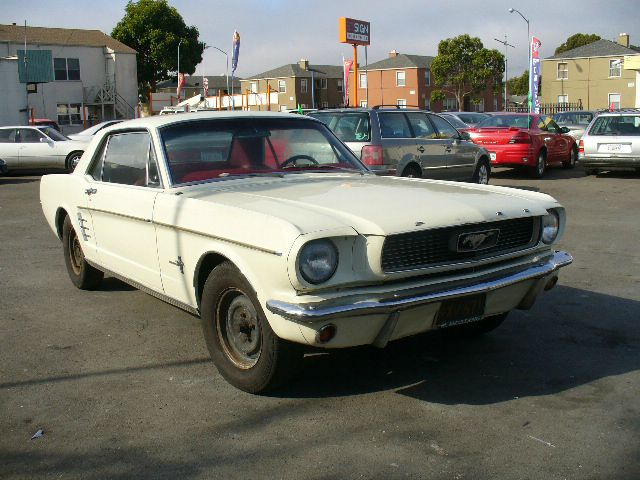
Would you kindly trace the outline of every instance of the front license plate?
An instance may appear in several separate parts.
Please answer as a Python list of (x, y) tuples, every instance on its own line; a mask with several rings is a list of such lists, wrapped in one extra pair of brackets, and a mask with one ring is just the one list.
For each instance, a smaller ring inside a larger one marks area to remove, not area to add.
[(480, 294), (448, 300), (442, 302), (434, 324), (434, 328), (442, 328), (465, 324), (481, 320), (483, 317), (486, 298), (486, 294)]
[(490, 156), (490, 160), (495, 161), (496, 159), (496, 152), (489, 152)]

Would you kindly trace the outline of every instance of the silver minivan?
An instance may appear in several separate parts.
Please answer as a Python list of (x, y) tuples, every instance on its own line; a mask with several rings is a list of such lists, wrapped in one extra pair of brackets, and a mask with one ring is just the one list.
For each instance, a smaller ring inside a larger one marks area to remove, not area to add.
[(595, 118), (587, 128), (579, 143), (579, 160), (588, 176), (604, 170), (621, 170), (630, 169), (640, 172), (640, 109), (629, 109), (602, 113)]
[(382, 175), (394, 175), (412, 177), (470, 181), (483, 184), (488, 184), (491, 172), (489, 154), (484, 148), (471, 142), (468, 134), (459, 132), (448, 121), (436, 114), (427, 111), (395, 108), (374, 108), (359, 108), (322, 110), (308, 115), (325, 123), (372, 171)]

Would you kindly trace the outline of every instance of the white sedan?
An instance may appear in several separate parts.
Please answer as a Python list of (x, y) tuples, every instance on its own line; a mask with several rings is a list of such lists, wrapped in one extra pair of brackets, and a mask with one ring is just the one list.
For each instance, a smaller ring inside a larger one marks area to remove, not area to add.
[(43, 168), (63, 168), (71, 171), (78, 162), (87, 146), (87, 142), (75, 141), (69, 139), (51, 127), (8, 126), (0, 128), (0, 159), (4, 160), (8, 170)]
[(218, 370), (232, 385), (249, 392), (262, 392), (283, 384), (301, 365), (305, 346), (336, 348), (364, 345), (386, 346), (389, 341), (436, 329), (480, 334), (496, 328), (513, 308), (530, 309), (539, 293), (556, 285), (559, 269), (572, 261), (570, 254), (552, 249), (564, 230), (565, 210), (556, 200), (544, 194), (498, 187), (396, 177), (380, 177), (371, 173), (321, 122), (306, 117), (264, 112), (205, 112), (153, 117), (124, 122), (99, 132), (72, 175), (46, 175), (41, 182), (41, 203), (47, 221), (62, 243), (67, 269), (73, 283), (80, 289), (98, 289), (104, 274), (115, 276), (157, 297), (201, 317), (207, 346)]

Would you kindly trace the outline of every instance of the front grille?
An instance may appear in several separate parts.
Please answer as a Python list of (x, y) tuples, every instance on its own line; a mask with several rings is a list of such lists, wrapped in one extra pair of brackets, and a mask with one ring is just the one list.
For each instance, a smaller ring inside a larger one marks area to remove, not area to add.
[[(382, 254), (382, 267), (385, 272), (399, 271), (473, 260), (477, 260), (525, 249), (536, 244), (539, 239), (539, 219), (532, 217), (473, 224), (392, 235), (387, 237), (384, 244)], [(500, 232), (497, 243), (492, 247), (482, 250), (466, 252), (458, 252), (456, 248), (458, 236), (464, 233), (471, 233), (499, 228)]]

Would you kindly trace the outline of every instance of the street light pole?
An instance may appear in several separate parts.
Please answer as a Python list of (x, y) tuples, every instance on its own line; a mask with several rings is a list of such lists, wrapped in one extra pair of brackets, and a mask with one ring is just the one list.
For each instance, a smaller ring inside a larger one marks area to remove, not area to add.
[[(217, 47), (213, 46), (212, 47), (220, 52), (225, 55), (226, 59), (226, 81), (227, 91), (227, 95), (229, 95), (229, 85), (228, 66), (228, 53), (223, 50)], [(230, 109), (230, 105), (228, 105), (228, 110)]]
[(507, 112), (507, 102), (508, 104), (507, 95), (508, 68), (507, 53), (507, 47), (515, 48), (515, 46), (507, 43), (507, 36), (505, 33), (505, 37), (504, 41), (499, 40), (495, 37), (494, 40), (504, 45), (505, 49), (505, 72), (504, 95), (504, 99), (503, 110)]
[(518, 10), (513, 8), (509, 8), (509, 13), (518, 13), (527, 24), (527, 37), (528, 59), (529, 79), (529, 91), (528, 96), (529, 112), (531, 112), (531, 80), (532, 76), (531, 59), (531, 47), (530, 28), (530, 24), (528, 19)]
[[(180, 46), (182, 42), (182, 39), (179, 40), (177, 51), (177, 88), (179, 88), (180, 84)], [(178, 100), (180, 100), (180, 93), (178, 93)]]

